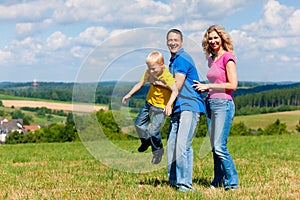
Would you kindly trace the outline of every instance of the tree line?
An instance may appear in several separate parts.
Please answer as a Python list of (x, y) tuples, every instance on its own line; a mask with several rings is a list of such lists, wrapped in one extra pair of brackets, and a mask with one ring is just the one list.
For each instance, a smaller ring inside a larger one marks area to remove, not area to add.
[(262, 92), (247, 94), (235, 97), (235, 103), (237, 112), (235, 113), (238, 115), (244, 115), (265, 113), (296, 110), (300, 108), (300, 87), (296, 88), (280, 89)]
[[(27, 83), (14, 83), (0, 84), (0, 94), (8, 94), (16, 96), (52, 100), (72, 102), (72, 100), (78, 102), (85, 102), (91, 99), (97, 104), (108, 104), (111, 109), (120, 108), (120, 100), (123, 95), (128, 92), (134, 83), (126, 82), (119, 83), (115, 82), (102, 82), (95, 85), (95, 83), (84, 83), (80, 84), (76, 83), (76, 87), (81, 87), (80, 91), (80, 95), (73, 96), (73, 88), (75, 83), (61, 83), (49, 82), (51, 83), (44, 82), (38, 83), (38, 87), (33, 87), (31, 82)], [(300, 83), (280, 84), (275, 83), (271, 84), (267, 84), (248, 82), (239, 82), (239, 87), (234, 93), (236, 109), (236, 115), (245, 115), (295, 110), (300, 108)], [(147, 92), (149, 88), (149, 85), (145, 85), (139, 92), (137, 92), (129, 103), (129, 107), (131, 107), (133, 111), (138, 112), (138, 110), (143, 103)], [(94, 91), (90, 89), (94, 87)], [(204, 93), (202, 97), (206, 97)], [(115, 105), (111, 105), (113, 101)]]
[[(300, 83), (298, 84), (276, 85), (265, 86), (247, 84), (243, 85), (243, 88), (235, 92), (236, 115), (242, 115), (255, 114), (299, 109), (300, 103)], [(110, 105), (110, 110), (106, 112), (101, 110), (96, 113), (98, 122), (106, 137), (113, 140), (126, 139), (132, 139), (137, 138), (136, 134), (134, 130), (129, 134), (121, 129), (124, 126), (122, 121), (116, 121), (115, 117), (119, 115), (118, 113), (122, 106), (120, 102), (121, 97), (129, 90), (134, 83), (123, 83), (116, 86), (114, 82), (109, 82), (98, 86), (96, 89), (95, 99), (96, 103), (111, 104), (114, 102), (117, 106)], [(67, 124), (54, 124), (44, 127), (37, 131), (24, 135), (15, 132), (10, 134), (6, 143), (48, 142), (58, 142), (75, 141), (79, 140), (75, 123), (72, 119), (74, 116), (67, 115)], [(19, 83), (10, 85), (8, 84), (0, 84), (0, 94), (7, 94), (19, 96), (29, 97), (34, 94), (36, 98), (40, 98), (53, 99), (54, 97), (61, 101), (65, 100), (72, 101), (73, 84), (55, 83), (40, 83), (36, 89), (29, 85)], [(277, 120), (265, 128), (254, 130), (248, 127), (242, 122), (233, 125), (231, 129), (231, 135), (260, 135), (283, 134), (289, 134), (285, 124), (280, 122), (280, 120)], [(138, 92), (134, 96), (129, 102), (130, 111), (134, 117), (139, 110), (144, 103), (146, 95), (149, 85), (146, 85), (143, 89)], [(195, 135), (197, 137), (206, 137), (207, 131), (205, 115), (202, 115), (198, 124)], [(63, 115), (57, 111), (53, 111), (43, 108), (38, 108), (34, 109), (25, 107), (23, 110), (39, 113), (42, 115), (48, 114)], [(25, 115), (19, 109), (11, 113), (12, 118), (21, 118), (25, 119), (25, 123), (29, 124), (31, 119)], [(162, 137), (166, 138), (169, 125), (168, 117), (162, 129)], [(77, 98), (87, 99), (83, 96), (91, 94), (84, 94), (84, 88), (90, 84), (85, 84), (83, 87), (83, 95)], [(295, 128), (297, 132), (300, 132), (300, 122)], [(43, 84), (47, 85), (44, 89)], [(3, 104), (0, 100), (0, 106)], [(62, 92), (66, 95), (61, 95)], [(251, 88), (245, 89), (247, 87)]]
[[(89, 117), (76, 116), (79, 120), (86, 121), (84, 128), (89, 130), (90, 135), (86, 136), (78, 133), (76, 125), (74, 122), (73, 117), (69, 115), (66, 124), (52, 124), (48, 126), (45, 126), (40, 129), (33, 132), (29, 132), (28, 134), (20, 133), (16, 131), (9, 134), (6, 139), (6, 144), (28, 143), (55, 142), (66, 142), (79, 141), (81, 137), (89, 137), (90, 140), (94, 140), (96, 137), (96, 127), (90, 126)], [(137, 135), (134, 129), (132, 129), (132, 132), (125, 132), (122, 130), (123, 122), (121, 121), (116, 121), (115, 116), (119, 115), (118, 111), (105, 111), (101, 110), (96, 112), (97, 120), (105, 137), (111, 140), (125, 140), (138, 139)], [(235, 135), (243, 136), (250, 135), (254, 136), (265, 135), (275, 135), (290, 134), (285, 123), (281, 123), (278, 118), (274, 123), (270, 124), (264, 129), (260, 128), (256, 130), (252, 129), (248, 127), (242, 122), (235, 124), (231, 127), (230, 136), (237, 136)], [(206, 120), (205, 115), (202, 115), (198, 123), (195, 133), (195, 137), (207, 137), (207, 131)], [(170, 118), (168, 117), (161, 130), (162, 138), (166, 139), (168, 131)], [(296, 131), (300, 132), (300, 119), (299, 124), (295, 127)], [(90, 114), (94, 116), (94, 113)], [(115, 114), (112, 112), (117, 112)]]

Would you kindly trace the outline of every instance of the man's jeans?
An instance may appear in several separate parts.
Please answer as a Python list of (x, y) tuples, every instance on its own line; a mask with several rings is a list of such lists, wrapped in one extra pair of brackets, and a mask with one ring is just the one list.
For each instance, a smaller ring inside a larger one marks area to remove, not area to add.
[(193, 159), (193, 150), (191, 144), (196, 126), (199, 119), (200, 114), (196, 112), (188, 111), (183, 111), (180, 113), (175, 113), (171, 116), (170, 125), (167, 143), (168, 170), (168, 175), (169, 181), (171, 185), (179, 188), (185, 190), (193, 190), (192, 183)]
[[(152, 149), (152, 153), (163, 148), (163, 145), (161, 139), (161, 135), (160, 130), (165, 120), (166, 115), (164, 113), (162, 108), (160, 108), (153, 106), (147, 102), (146, 102), (140, 111), (135, 121), (135, 127), (139, 137), (140, 138), (142, 143), (151, 145)], [(148, 127), (151, 122), (151, 124), (149, 128)]]
[(208, 130), (210, 137), (213, 155), (214, 161), (214, 178), (211, 184), (216, 187), (220, 187), (224, 184), (225, 189), (234, 188), (238, 188), (238, 175), (233, 161), (231, 157), (227, 148), (227, 140), (229, 135), (232, 122), (234, 116), (235, 108), (234, 102), (232, 100), (220, 99), (206, 99), (207, 115), (207, 120)]

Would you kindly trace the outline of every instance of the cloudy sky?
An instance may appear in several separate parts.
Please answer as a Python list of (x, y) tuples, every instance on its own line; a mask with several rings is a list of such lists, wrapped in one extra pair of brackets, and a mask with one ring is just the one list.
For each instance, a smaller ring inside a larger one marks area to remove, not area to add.
[[(237, 59), (238, 76), (240, 81), (296, 81), (300, 83), (300, 0), (159, 0), (124, 0), (120, 1), (90, 0), (2, 0), (0, 4), (0, 21), (1, 25), (0, 38), (0, 82), (5, 81), (19, 82), (36, 80), (38, 81), (77, 82), (83, 72), (87, 78), (91, 73), (82, 70), (92, 65), (99, 80), (120, 80), (124, 75), (130, 72), (130, 79), (139, 78), (139, 74), (134, 74), (135, 70), (144, 64), (145, 50), (150, 47), (145, 41), (152, 41), (151, 49), (159, 49), (163, 51), (167, 62), (169, 57), (165, 44), (165, 32), (171, 28), (180, 28), (184, 34), (186, 49), (192, 49), (187, 41), (192, 41), (198, 44), (198, 50), (192, 55), (201, 74), (207, 68), (200, 44), (205, 28), (213, 24), (221, 24), (230, 33), (234, 42)], [(152, 31), (156, 29), (160, 31)]]

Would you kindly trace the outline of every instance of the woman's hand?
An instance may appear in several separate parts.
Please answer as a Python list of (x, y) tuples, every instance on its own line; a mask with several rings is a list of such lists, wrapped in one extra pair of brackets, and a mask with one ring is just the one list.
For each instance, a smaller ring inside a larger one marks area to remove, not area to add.
[(193, 80), (194, 84), (191, 86), (195, 88), (195, 90), (202, 92), (207, 92), (209, 89), (209, 85), (207, 84), (203, 84), (196, 80)]

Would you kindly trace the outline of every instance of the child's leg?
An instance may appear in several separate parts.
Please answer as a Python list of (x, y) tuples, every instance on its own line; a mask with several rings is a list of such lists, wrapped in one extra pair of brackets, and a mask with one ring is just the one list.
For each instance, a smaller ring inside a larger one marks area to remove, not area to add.
[(166, 115), (164, 114), (163, 109), (152, 106), (150, 110), (152, 117), (151, 121), (151, 125), (149, 128), (148, 133), (151, 137), (151, 144), (153, 155), (152, 163), (154, 164), (158, 164), (161, 160), (162, 156), (164, 152), (163, 146), (161, 138), (161, 133), (160, 131), (165, 121)]
[(138, 149), (139, 152), (143, 152), (146, 151), (151, 144), (150, 139), (150, 137), (147, 132), (147, 128), (149, 124), (150, 120), (150, 113), (149, 113), (151, 105), (150, 104), (146, 102), (140, 111), (135, 121), (135, 127), (138, 135), (140, 139), (142, 144), (141, 145)]

